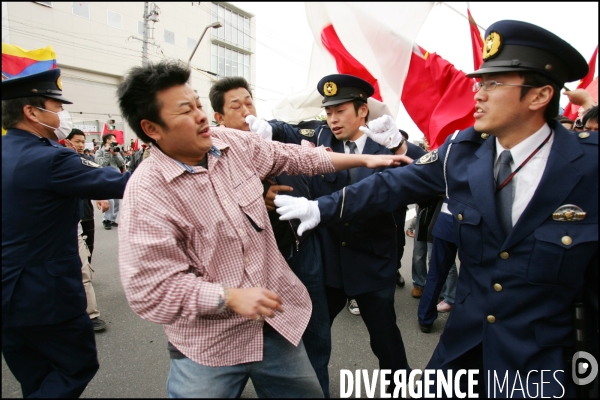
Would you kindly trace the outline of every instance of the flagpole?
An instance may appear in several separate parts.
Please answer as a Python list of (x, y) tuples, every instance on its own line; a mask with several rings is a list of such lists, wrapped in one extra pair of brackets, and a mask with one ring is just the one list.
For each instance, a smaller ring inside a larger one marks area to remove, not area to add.
[[(464, 18), (468, 20), (469, 20), (468, 16), (467, 16), (463, 14), (459, 11), (455, 9), (455, 8), (444, 2), (439, 2), (449, 8)], [(477, 26), (485, 32), (487, 28), (483, 27), (480, 25), (476, 23)]]

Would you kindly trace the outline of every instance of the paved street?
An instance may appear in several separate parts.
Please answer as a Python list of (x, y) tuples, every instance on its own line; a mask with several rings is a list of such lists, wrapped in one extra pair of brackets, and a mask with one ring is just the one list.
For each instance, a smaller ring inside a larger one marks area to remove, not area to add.
[[(149, 398), (166, 397), (166, 380), (169, 369), (169, 360), (166, 348), (166, 337), (161, 326), (143, 320), (131, 311), (126, 301), (120, 281), (117, 262), (118, 246), (118, 227), (108, 231), (102, 228), (102, 214), (96, 210), (96, 236), (92, 267), (95, 271), (94, 284), (102, 320), (106, 321), (108, 328), (96, 334), (100, 369), (81, 397), (90, 398)], [(330, 366), (331, 397), (335, 398), (340, 396), (340, 369), (366, 369), (370, 371), (378, 368), (377, 360), (370, 350), (368, 333), (362, 319), (345, 310), (337, 318), (333, 327), (333, 349)], [(449, 314), (441, 314), (429, 335), (420, 332), (416, 315), (418, 300), (409, 296), (412, 288), (411, 275), (412, 239), (408, 238), (402, 265), (402, 273), (407, 281), (406, 287), (396, 289), (396, 310), (410, 365), (414, 369), (423, 369), (430, 357)], [(2, 359), (2, 397), (21, 397), (20, 387)], [(250, 382), (241, 397), (249, 398), (257, 397)], [(366, 397), (363, 389), (361, 396)]]

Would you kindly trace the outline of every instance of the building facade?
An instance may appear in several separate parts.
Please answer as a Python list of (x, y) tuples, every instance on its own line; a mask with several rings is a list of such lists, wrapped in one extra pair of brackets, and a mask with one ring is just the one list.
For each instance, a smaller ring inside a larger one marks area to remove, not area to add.
[[(213, 114), (207, 95), (213, 82), (224, 76), (244, 76), (252, 85), (255, 80), (254, 59), (256, 30), (253, 15), (229, 3), (192, 2), (2, 2), (2, 41), (29, 50), (52, 46), (56, 54), (57, 66), (62, 70), (63, 94), (74, 103), (65, 107), (73, 117), (74, 125), (88, 134), (88, 140), (99, 139), (109, 122), (114, 119), (115, 129), (124, 131), (124, 141), (127, 146), (136, 136), (121, 117), (116, 96), (117, 87), (130, 67), (142, 65), (144, 30), (147, 36), (147, 59), (152, 62), (167, 58), (189, 62), (192, 69), (192, 86), (196, 90), (211, 121)], [(218, 28), (209, 28), (195, 52), (196, 45), (206, 27), (218, 21), (222, 26)]]

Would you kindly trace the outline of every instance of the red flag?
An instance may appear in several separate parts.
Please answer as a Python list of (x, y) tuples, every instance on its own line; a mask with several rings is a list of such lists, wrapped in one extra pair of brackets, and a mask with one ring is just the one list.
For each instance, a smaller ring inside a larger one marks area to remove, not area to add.
[(467, 10), (470, 29), (472, 45), (473, 56), (474, 66), (474, 70), (478, 70), (483, 62), (483, 49), (484, 43), (480, 31), (470, 12), (470, 7), (468, 2), (467, 5)]
[(104, 124), (103, 130), (102, 134), (104, 135), (110, 133), (114, 134), (115, 135), (115, 139), (117, 143), (123, 145), (124, 143), (124, 132), (116, 129), (110, 131), (107, 124)]
[(473, 116), (475, 109), (474, 95), (472, 91), (473, 79), (467, 77), (464, 72), (456, 69), (451, 63), (434, 53), (430, 54), (417, 45), (412, 54), (409, 70), (405, 81), (401, 98), (407, 112), (422, 132), (429, 143), (431, 151), (438, 148), (450, 134), (459, 129), (464, 129), (473, 125), (475, 121)]
[[(589, 62), (589, 71), (587, 75), (583, 78), (582, 78), (577, 87), (577, 89), (587, 89), (591, 82), (593, 81), (595, 73), (596, 62), (598, 50), (598, 46), (597, 46)], [(572, 120), (577, 119), (580, 106), (573, 105), (569, 102), (565, 108), (562, 115)], [(597, 88), (596, 91), (597, 94)]]
[(132, 147), (132, 150), (135, 151), (139, 150), (139, 138), (136, 138)]

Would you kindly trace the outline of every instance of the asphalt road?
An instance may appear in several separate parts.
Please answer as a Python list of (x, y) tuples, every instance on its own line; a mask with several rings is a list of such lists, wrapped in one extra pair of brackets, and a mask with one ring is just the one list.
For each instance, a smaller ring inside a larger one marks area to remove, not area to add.
[[(93, 281), (101, 317), (107, 324), (107, 330), (96, 333), (100, 369), (83, 394), (83, 398), (155, 398), (166, 397), (166, 381), (169, 370), (169, 359), (166, 347), (166, 337), (161, 326), (141, 319), (129, 308), (120, 282), (117, 259), (118, 247), (118, 227), (107, 231), (101, 226), (102, 214), (96, 210), (96, 235), (92, 266), (95, 271)], [(411, 278), (412, 239), (407, 237), (401, 272), (407, 282), (405, 287), (396, 289), (396, 305), (397, 320), (405, 345), (410, 366), (414, 369), (424, 369), (438, 341), (449, 314), (441, 314), (434, 324), (431, 333), (425, 334), (420, 331), (417, 321), (418, 300), (411, 297), (412, 282)], [(337, 317), (332, 329), (333, 350), (329, 367), (331, 397), (340, 398), (340, 369), (367, 369), (370, 373), (378, 367), (377, 359), (371, 352), (367, 330), (361, 318), (345, 310)], [(2, 398), (21, 397), (20, 387), (2, 357)], [(243, 398), (257, 398), (250, 380), (242, 395)], [(365, 397), (364, 389), (361, 394)]]

